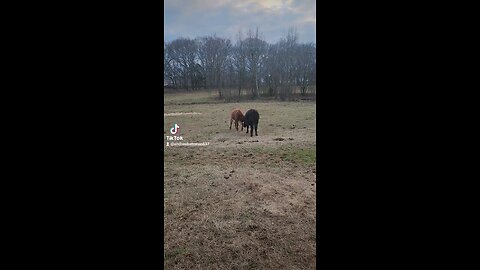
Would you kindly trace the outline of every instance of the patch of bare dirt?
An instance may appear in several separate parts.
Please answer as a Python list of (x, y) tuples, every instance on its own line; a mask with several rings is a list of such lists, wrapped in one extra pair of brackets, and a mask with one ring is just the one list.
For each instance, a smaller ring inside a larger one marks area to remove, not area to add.
[(315, 269), (315, 188), (311, 184), (315, 184), (314, 166), (287, 162), (274, 155), (249, 151), (245, 153), (230, 151), (223, 153), (215, 151), (180, 151), (166, 156), (165, 179), (165, 228), (165, 254), (164, 267), (168, 269)]

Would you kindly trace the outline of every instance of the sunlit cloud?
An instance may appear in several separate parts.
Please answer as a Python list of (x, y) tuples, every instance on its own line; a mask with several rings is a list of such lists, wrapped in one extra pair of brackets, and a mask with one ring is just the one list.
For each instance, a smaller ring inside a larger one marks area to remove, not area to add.
[(285, 34), (290, 27), (295, 27), (299, 34), (299, 40), (302, 42), (315, 42), (316, 6), (315, 1), (309, 0), (246, 0), (242, 1), (224, 0), (165, 0), (164, 38), (167, 42), (179, 37), (188, 37), (192, 38), (214, 34), (234, 40), (240, 30), (245, 35), (249, 29), (254, 30), (257, 26), (264, 39), (269, 42), (276, 42)]

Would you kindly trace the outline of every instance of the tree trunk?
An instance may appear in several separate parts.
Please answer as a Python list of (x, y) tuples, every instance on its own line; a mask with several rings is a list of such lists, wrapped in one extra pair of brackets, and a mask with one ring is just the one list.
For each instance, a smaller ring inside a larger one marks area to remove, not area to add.
[(277, 82), (278, 81), (274, 81), (274, 87), (275, 95), (275, 99), (279, 99), (279, 88)]
[(258, 86), (258, 79), (257, 72), (255, 72), (255, 90), (254, 97), (256, 98), (259, 96), (258, 93), (259, 95), (258, 91), (259, 93)]
[(222, 98), (223, 97), (222, 94), (221, 84), (220, 77), (218, 74), (217, 85), (219, 92), (219, 98)]
[(240, 101), (241, 93), (241, 84), (239, 81), (238, 94), (238, 101)]

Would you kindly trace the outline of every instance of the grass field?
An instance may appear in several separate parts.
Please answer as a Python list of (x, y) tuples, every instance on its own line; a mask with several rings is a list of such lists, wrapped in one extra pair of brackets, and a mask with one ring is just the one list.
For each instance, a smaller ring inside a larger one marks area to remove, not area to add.
[[(175, 122), (181, 127), (178, 135), (183, 137), (185, 142), (209, 142), (209, 146), (165, 146), (164, 181), (164, 263), (165, 269), (315, 269), (316, 240), (315, 187), (316, 183), (315, 120), (316, 102), (291, 102), (262, 101), (233, 103), (224, 103), (214, 99), (215, 94), (195, 93), (165, 94), (164, 117), (166, 125), (164, 129), (165, 135), (170, 135), (169, 130)], [(258, 110), (260, 118), (257, 136), (235, 130), (234, 124), (229, 130), (230, 111), (235, 107), (245, 112), (251, 108)], [(184, 115), (171, 113), (198, 113)]]

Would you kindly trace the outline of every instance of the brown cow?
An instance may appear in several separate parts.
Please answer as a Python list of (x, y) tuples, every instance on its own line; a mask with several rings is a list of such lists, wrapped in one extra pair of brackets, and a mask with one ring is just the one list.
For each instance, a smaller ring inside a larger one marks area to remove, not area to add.
[(238, 132), (238, 130), (239, 124), (237, 123), (241, 122), (241, 129), (243, 132), (243, 125), (244, 117), (243, 113), (239, 110), (234, 110), (231, 114), (230, 129), (231, 131), (232, 126), (232, 122), (235, 121), (235, 127)]

